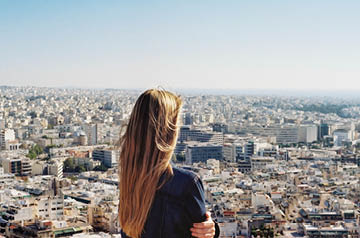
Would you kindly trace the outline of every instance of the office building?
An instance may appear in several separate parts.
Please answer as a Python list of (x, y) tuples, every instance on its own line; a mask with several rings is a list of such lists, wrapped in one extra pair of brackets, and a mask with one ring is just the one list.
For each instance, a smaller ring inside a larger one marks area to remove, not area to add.
[(188, 126), (182, 126), (180, 129), (178, 140), (180, 142), (189, 141), (193, 141), (204, 142), (212, 144), (217, 144), (222, 145), (224, 140), (224, 137), (222, 132), (202, 131), (203, 130), (193, 129)]
[(4, 129), (0, 131), (0, 149), (6, 149), (6, 145), (10, 142), (15, 141), (15, 131), (12, 129)]
[(115, 167), (118, 163), (118, 159), (119, 153), (117, 150), (94, 150), (92, 154), (94, 160), (98, 160), (102, 162), (103, 164), (109, 168)]
[(299, 127), (299, 137), (298, 141), (300, 142), (311, 143), (315, 141), (317, 141), (318, 131), (317, 133), (318, 127), (315, 125), (303, 125)]
[(349, 142), (350, 140), (350, 131), (343, 129), (338, 129), (333, 132), (334, 144), (334, 146), (342, 146), (344, 142)]
[(30, 159), (23, 157), (25, 158), (2, 158), (1, 163), (2, 161), (2, 167), (4, 168), (4, 172), (14, 174), (20, 176), (27, 176), (31, 175), (32, 169), (31, 163)]
[(188, 145), (186, 152), (186, 163), (190, 164), (198, 162), (205, 162), (209, 159), (211, 159), (222, 160), (223, 158), (223, 146), (219, 145), (215, 145), (204, 143), (193, 143), (192, 145)]

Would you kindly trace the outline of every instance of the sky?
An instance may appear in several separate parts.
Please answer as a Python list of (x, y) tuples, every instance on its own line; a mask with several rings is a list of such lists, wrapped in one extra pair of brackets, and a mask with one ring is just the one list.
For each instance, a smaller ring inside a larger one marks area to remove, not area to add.
[(149, 0), (145, 1), (97, 0), (56, 0), (46, 1), (30, 0), (0, 0), (0, 85), (24, 86), (107, 88), (150, 88), (155, 87), (193, 89), (224, 89), (339, 90), (360, 90), (360, 0), (305, 0), (299, 1), (281, 0), (178, 0)]

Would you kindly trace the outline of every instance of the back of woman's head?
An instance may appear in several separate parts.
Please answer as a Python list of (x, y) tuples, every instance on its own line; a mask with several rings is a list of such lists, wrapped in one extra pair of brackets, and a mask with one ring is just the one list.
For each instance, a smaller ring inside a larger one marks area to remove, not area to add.
[(170, 161), (176, 143), (177, 133), (177, 121), (182, 102), (179, 97), (165, 90), (161, 90), (151, 89), (144, 92), (137, 100), (132, 112), (125, 132), (120, 141), (121, 148), (119, 166), (120, 193), (119, 206), (119, 219), (120, 225), (125, 233), (131, 237), (136, 238), (140, 236), (152, 204), (156, 190), (162, 185), (158, 185), (160, 176), (164, 174), (167, 179), (172, 173)]

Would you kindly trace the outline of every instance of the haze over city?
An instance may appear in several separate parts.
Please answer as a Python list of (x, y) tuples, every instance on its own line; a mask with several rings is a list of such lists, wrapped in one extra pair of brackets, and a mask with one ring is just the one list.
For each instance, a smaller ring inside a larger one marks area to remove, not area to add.
[[(276, 237), (297, 238), (360, 238), (360, 30), (360, 1), (306, 0), (301, 1), (229, 0), (168, 1), (160, 0), (139, 1), (91, 0), (14, 1), (0, 0), (0, 238), (53, 238), (62, 237), (85, 238), (120, 238), (134, 229), (123, 221), (134, 215), (145, 222), (143, 228), (135, 219), (131, 223), (142, 237), (179, 237), (201, 237), (198, 232), (215, 232), (206, 235), (216, 238), (269, 238)], [(209, 214), (204, 224), (209, 228), (194, 231), (194, 222), (204, 221), (206, 210)], [(149, 184), (154, 195), (152, 201), (146, 188)], [(164, 176), (167, 171), (174, 171), (170, 176)], [(150, 210), (141, 212), (147, 206)]]
[(117, 88), (146, 88), (160, 86), (167, 88), (208, 89), (315, 89), (323, 90), (360, 89), (360, 69), (359, 65), (360, 49), (360, 33), (358, 29), (360, 2), (356, 1), (255, 1), (104, 1), (18, 1), (4, 0), (0, 2), (0, 85), (62, 87)]

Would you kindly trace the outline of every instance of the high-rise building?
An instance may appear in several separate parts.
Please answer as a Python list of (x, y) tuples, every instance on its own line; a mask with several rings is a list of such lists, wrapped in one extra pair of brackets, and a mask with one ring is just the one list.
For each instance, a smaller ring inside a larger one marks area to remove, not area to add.
[(227, 133), (228, 131), (228, 126), (226, 124), (218, 123), (214, 123), (211, 125), (214, 132), (218, 132)]
[(317, 133), (318, 127), (315, 125), (303, 125), (299, 127), (299, 137), (298, 141), (301, 142), (310, 143), (316, 141), (317, 141), (318, 131)]
[(89, 145), (94, 145), (98, 144), (98, 124), (87, 124), (83, 125), (83, 130), (85, 133), (87, 137), (88, 146)]
[(118, 159), (119, 153), (117, 150), (94, 150), (92, 154), (94, 160), (98, 160), (102, 162), (103, 164), (109, 168), (115, 167), (118, 163)]
[(198, 162), (205, 162), (209, 159), (223, 160), (223, 146), (221, 145), (215, 145), (204, 143), (193, 143), (192, 145), (188, 145), (187, 147), (186, 154), (186, 163), (190, 164)]
[(6, 143), (10, 142), (11, 141), (15, 141), (15, 131), (12, 129), (4, 129), (0, 131), (0, 149), (5, 149), (6, 147)]
[(346, 142), (350, 141), (350, 131), (343, 129), (338, 129), (333, 132), (334, 144), (334, 146), (342, 146), (344, 142)]
[(193, 121), (192, 115), (189, 113), (185, 113), (184, 118), (183, 122), (184, 120), (184, 125), (192, 125)]
[(48, 170), (48, 174), (53, 175), (57, 178), (61, 179), (62, 177), (63, 179), (63, 163), (59, 161), (58, 161), (48, 164), (47, 168)]
[(5, 128), (6, 123), (5, 119), (0, 118), (0, 130), (6, 129)]
[(248, 141), (245, 145), (244, 150), (244, 154), (249, 157), (252, 157), (250, 156), (254, 155), (255, 149), (255, 145), (253, 141)]
[(202, 131), (204, 130), (193, 129), (188, 126), (181, 126), (179, 134), (178, 141), (182, 142), (187, 141), (193, 141), (204, 142), (212, 144), (217, 144), (222, 145), (224, 140), (224, 136), (222, 132)]
[(234, 144), (230, 143), (227, 143), (223, 145), (223, 156), (226, 161), (234, 162), (236, 157), (235, 152)]
[(299, 130), (297, 127), (290, 126), (288, 127), (280, 127), (276, 129), (275, 130), (276, 142), (279, 143), (287, 144), (288, 143), (296, 143), (298, 142), (298, 138)]
[(325, 136), (329, 135), (329, 125), (325, 123), (321, 123), (318, 128), (318, 139), (321, 140)]

